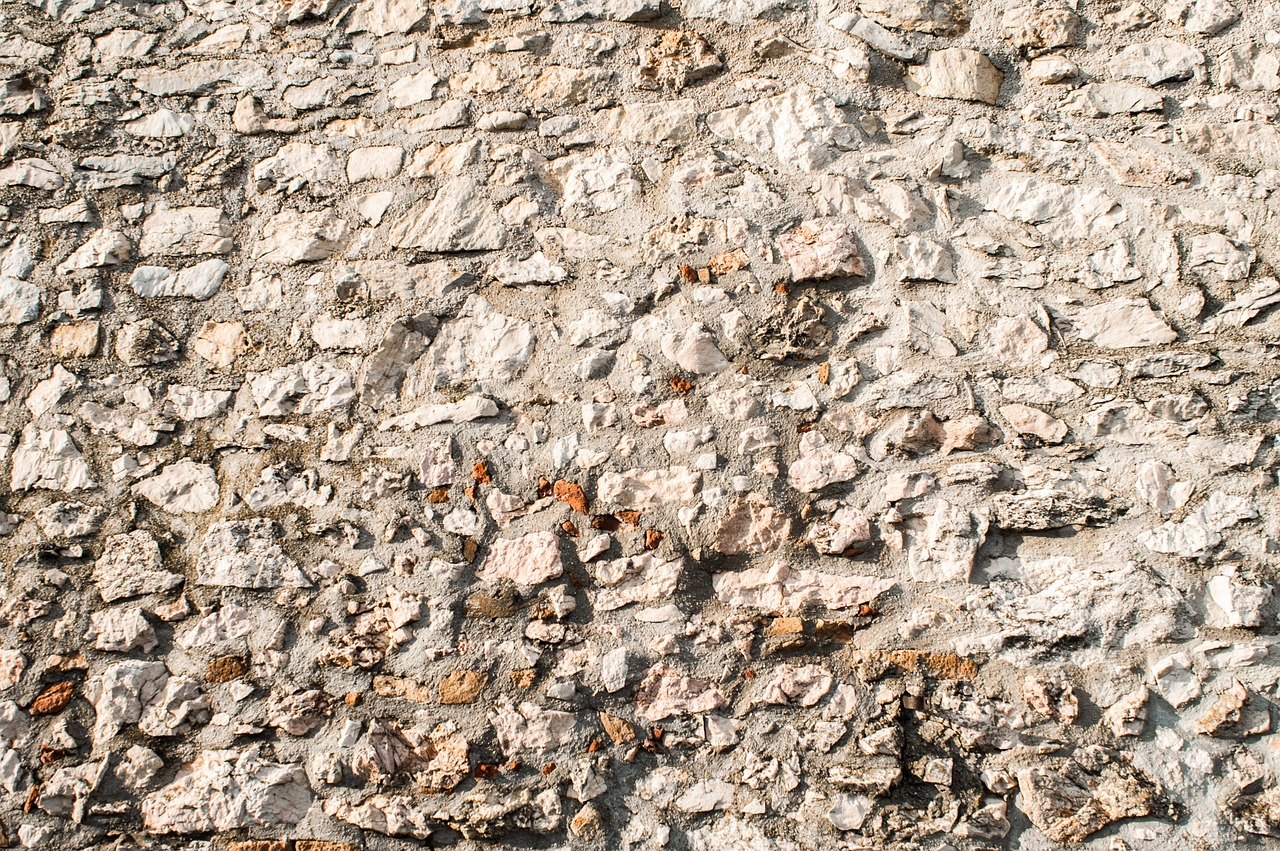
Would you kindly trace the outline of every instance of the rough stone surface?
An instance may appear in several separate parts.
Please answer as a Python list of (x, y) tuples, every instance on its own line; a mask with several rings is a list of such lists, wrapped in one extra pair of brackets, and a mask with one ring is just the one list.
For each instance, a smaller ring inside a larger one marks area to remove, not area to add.
[(1280, 837), (1280, 766), (1274, 746), (1277, 611), (1280, 244), (1280, 13), (1272, 0), (840, 0), (10, 0), (0, 11), (0, 706), (0, 845), (36, 849), (144, 847), (240, 851), (384, 851), (412, 847), (730, 851), (1263, 848)]

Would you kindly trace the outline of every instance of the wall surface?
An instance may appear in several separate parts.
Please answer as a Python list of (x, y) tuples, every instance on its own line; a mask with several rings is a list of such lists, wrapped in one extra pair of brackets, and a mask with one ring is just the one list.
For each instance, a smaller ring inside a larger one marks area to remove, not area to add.
[(1261, 0), (215, 0), (0, 0), (0, 844), (26, 848), (344, 851), (435, 847), (800, 851), (804, 849), (1206, 849), (1272, 847), (1280, 832), (1275, 579), (1280, 538), (1277, 480), (1280, 152), (1280, 6)]

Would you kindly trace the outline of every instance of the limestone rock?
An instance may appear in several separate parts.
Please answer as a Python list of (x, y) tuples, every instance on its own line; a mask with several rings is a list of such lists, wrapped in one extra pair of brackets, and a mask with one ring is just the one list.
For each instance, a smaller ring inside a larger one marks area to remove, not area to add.
[(182, 575), (165, 570), (159, 547), (154, 538), (143, 529), (129, 533), (110, 536), (105, 543), (102, 555), (94, 565), (93, 578), (104, 601), (109, 603), (145, 594), (171, 590), (183, 582)]
[(715, 543), (716, 550), (727, 555), (738, 555), (746, 553), (765, 553), (774, 551), (786, 544), (791, 530), (791, 520), (782, 512), (771, 506), (765, 498), (758, 494), (750, 494), (746, 497), (735, 500), (717, 529)]
[(273, 521), (261, 518), (239, 521), (218, 521), (211, 524), (201, 543), (196, 559), (197, 582), (202, 585), (241, 588), (274, 588), (283, 585), (308, 587), (312, 584), (295, 562), (280, 548), (278, 527)]
[(164, 267), (136, 266), (129, 282), (135, 293), (145, 298), (172, 296), (188, 297), (197, 300), (206, 300), (216, 293), (230, 268), (224, 260), (214, 258), (180, 270), (175, 273)]
[(768, 152), (788, 168), (803, 172), (813, 172), (833, 159), (839, 150), (853, 148), (853, 136), (842, 112), (830, 98), (805, 86), (797, 86), (778, 96), (758, 100), (751, 104), (712, 112), (706, 116), (707, 128), (717, 136), (740, 143), (759, 152)]
[(506, 243), (506, 229), (496, 211), (480, 194), (478, 183), (473, 178), (459, 177), (451, 179), (441, 186), (434, 198), (392, 225), (388, 233), (388, 241), (393, 247), (417, 249), (430, 252), (483, 251), (501, 249)]
[(38, 488), (69, 492), (96, 487), (82, 454), (68, 432), (62, 429), (42, 430), (28, 424), (22, 431), (21, 438), (12, 458), (11, 488), (16, 491)]
[(783, 234), (777, 240), (778, 247), (791, 270), (792, 279), (796, 281), (829, 279), (834, 277), (863, 276), (867, 271), (853, 237), (854, 233), (846, 223), (833, 219), (803, 221), (798, 227)]
[(781, 563), (776, 563), (772, 568), (717, 574), (712, 578), (717, 597), (729, 605), (748, 607), (784, 614), (822, 607), (833, 610), (857, 607), (870, 602), (897, 584), (892, 580), (866, 576), (845, 576), (809, 570), (793, 570)]
[(263, 263), (286, 265), (325, 259), (343, 247), (349, 232), (349, 227), (346, 221), (338, 217), (332, 210), (326, 209), (307, 213), (288, 210), (273, 216), (263, 227), (254, 250), (255, 259)]
[(994, 104), (998, 101), (1003, 75), (986, 56), (979, 52), (963, 48), (947, 48), (930, 52), (924, 64), (908, 68), (908, 89), (914, 93), (928, 97), (976, 101)]
[(183, 459), (165, 467), (158, 475), (146, 479), (133, 486), (132, 492), (144, 497), (155, 505), (167, 511), (181, 513), (202, 513), (215, 508), (219, 502), (220, 492), (216, 474), (212, 467), (194, 462), (188, 459)]
[(499, 539), (493, 542), (489, 554), (476, 575), (481, 581), (490, 582), (506, 579), (524, 586), (536, 585), (561, 576), (563, 572), (558, 536), (551, 532), (535, 532), (513, 539)]
[(311, 804), (313, 796), (306, 773), (300, 765), (275, 763), (262, 759), (260, 746), (254, 746), (242, 752), (231, 750), (211, 750), (201, 753), (172, 783), (143, 799), (140, 807), (144, 823), (148, 829), (161, 834), (188, 834), (245, 829), (258, 830), (292, 826), (301, 821)]
[(142, 236), (139, 246), (139, 253), (143, 256), (163, 255), (224, 254), (231, 252), (234, 246), (232, 226), (229, 219), (221, 209), (213, 207), (178, 207), (158, 210), (150, 215), (143, 223)]
[(1157, 316), (1146, 299), (1134, 298), (1110, 301), (1076, 313), (1072, 318), (1081, 339), (1107, 349), (1137, 348), (1174, 342), (1179, 335)]

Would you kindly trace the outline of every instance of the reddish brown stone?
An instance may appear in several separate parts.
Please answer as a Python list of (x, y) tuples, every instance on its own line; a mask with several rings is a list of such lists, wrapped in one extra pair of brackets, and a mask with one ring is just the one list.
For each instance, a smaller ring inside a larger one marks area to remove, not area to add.
[(30, 716), (40, 716), (56, 714), (60, 712), (68, 705), (75, 695), (76, 691), (76, 685), (68, 680), (47, 686), (35, 699), (28, 708)]
[(567, 503), (574, 510), (583, 515), (588, 514), (588, 504), (583, 490), (580, 485), (564, 480), (559, 480), (554, 484), (553, 494), (557, 500)]
[(206, 681), (210, 683), (219, 683), (231, 681), (244, 675), (249, 667), (247, 658), (240, 656), (222, 656), (211, 661), (206, 676)]
[(634, 726), (626, 720), (602, 711), (598, 715), (607, 735), (616, 744), (625, 744), (635, 740), (636, 734)]
[(472, 703), (487, 682), (488, 678), (485, 674), (468, 670), (461, 670), (450, 673), (439, 684), (440, 703), (446, 705), (458, 705)]

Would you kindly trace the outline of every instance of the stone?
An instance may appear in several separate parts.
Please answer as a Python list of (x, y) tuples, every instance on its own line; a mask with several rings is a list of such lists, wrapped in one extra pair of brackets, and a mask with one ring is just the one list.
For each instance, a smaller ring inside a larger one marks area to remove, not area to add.
[(1280, 54), (1260, 49), (1255, 43), (1232, 49), (1218, 57), (1216, 64), (1217, 75), (1223, 85), (1230, 86), (1246, 91), (1276, 92), (1280, 90)]
[(193, 337), (191, 343), (191, 350), (203, 360), (218, 368), (228, 368), (238, 356), (248, 350), (250, 342), (242, 324), (237, 322), (220, 322), (206, 321)]
[(660, 662), (648, 670), (634, 691), (637, 712), (648, 721), (655, 722), (669, 717), (710, 712), (724, 705), (726, 701), (724, 695), (707, 681), (683, 675), (677, 670), (664, 662)]
[(145, 530), (137, 530), (131, 533), (112, 535), (107, 539), (102, 555), (94, 565), (93, 578), (104, 601), (109, 603), (145, 594), (168, 591), (183, 583), (182, 575), (165, 570), (159, 547), (154, 538)]
[(158, 475), (145, 479), (132, 487), (131, 492), (145, 498), (156, 506), (170, 512), (183, 513), (202, 513), (217, 507), (220, 499), (220, 490), (216, 474), (212, 467), (183, 459), (165, 467)]
[(1085, 85), (1064, 100), (1062, 107), (1064, 111), (1091, 117), (1107, 117), (1112, 115), (1162, 111), (1164, 103), (1163, 96), (1153, 89), (1129, 84), (1114, 83), (1092, 83)]
[(600, 612), (612, 611), (634, 603), (656, 603), (669, 601), (676, 591), (683, 568), (682, 561), (663, 559), (652, 553), (645, 553), (640, 555), (601, 563), (594, 571), (595, 578), (600, 587), (593, 595), (593, 608)]
[(307, 361), (273, 370), (267, 373), (246, 373), (246, 384), (261, 416), (305, 415), (343, 408), (355, 398), (354, 384), (349, 373), (334, 367), (329, 361), (318, 357)]
[(1068, 433), (1068, 427), (1065, 422), (1030, 406), (1018, 404), (1000, 406), (1000, 413), (1016, 433), (1032, 435), (1049, 444), (1061, 443)]
[[(698, 135), (697, 122), (699, 117), (696, 102), (690, 99), (681, 99), (652, 103), (629, 103), (617, 108), (596, 112), (595, 121), (601, 133), (619, 137), (631, 142), (651, 144), (677, 144), (691, 142)], [(689, 36), (685, 32), (674, 33), (670, 36)]]
[(199, 585), (240, 588), (273, 588), (283, 586), (308, 587), (312, 584), (293, 559), (286, 555), (278, 543), (279, 535), (277, 524), (263, 517), (239, 521), (218, 521), (210, 525), (203, 539), (196, 557), (196, 580)]
[(979, 52), (963, 48), (948, 48), (931, 51), (923, 64), (908, 68), (908, 91), (927, 97), (967, 100), (994, 104), (998, 101), (1003, 75), (986, 56)]
[(835, 277), (864, 276), (867, 272), (851, 230), (846, 223), (833, 219), (803, 221), (798, 227), (783, 234), (777, 240), (779, 250), (790, 267), (792, 280), (797, 281), (830, 279)]
[(443, 184), (432, 200), (420, 206), (392, 225), (388, 233), (389, 245), (400, 248), (411, 248), (431, 252), (484, 251), (500, 249), (506, 244), (506, 229), (494, 208), (480, 194), (479, 185), (473, 178), (457, 177)]
[(683, 466), (673, 466), (668, 468), (647, 470), (631, 469), (621, 473), (608, 472), (601, 475), (597, 484), (597, 497), (601, 502), (632, 509), (648, 509), (662, 503), (676, 502), (689, 503), (695, 498), (701, 477), (700, 473)]
[(285, 265), (324, 260), (342, 248), (349, 234), (349, 224), (329, 209), (308, 213), (286, 210), (272, 217), (263, 227), (253, 251), (254, 259), (263, 263)]
[(515, 380), (534, 353), (537, 338), (533, 323), (498, 312), (489, 301), (478, 295), (470, 295), (455, 318), (444, 324), (426, 354), (417, 364), (426, 372), (422, 377), (411, 371), (405, 394), (410, 395), (466, 380), (504, 384)]
[(1147, 300), (1140, 298), (1112, 300), (1073, 314), (1072, 320), (1081, 339), (1106, 349), (1138, 348), (1174, 342), (1178, 337), (1177, 333), (1155, 314)]
[(115, 350), (121, 362), (130, 367), (142, 367), (170, 363), (179, 357), (179, 345), (175, 336), (166, 328), (154, 319), (147, 318), (140, 321), (129, 322), (122, 326), (117, 336)]
[(492, 545), (489, 553), (476, 575), (481, 581), (490, 582), (506, 579), (523, 586), (537, 585), (563, 575), (558, 536), (551, 532), (533, 532), (516, 539), (497, 539)]
[(911, 576), (919, 581), (952, 582), (968, 582), (978, 552), (985, 540), (989, 522), (983, 514), (959, 505), (954, 505), (943, 499), (937, 499), (934, 512), (908, 552)]
[[(656, 44), (641, 50), (635, 72), (635, 82), (638, 88), (679, 90), (713, 76), (724, 68), (724, 64), (706, 38), (694, 31), (681, 29), (666, 32)], [(666, 101), (671, 107), (659, 107), (668, 115), (672, 107), (678, 108), (679, 101)], [(661, 129), (658, 134), (669, 137), (670, 130)], [(668, 137), (665, 141), (679, 141)], [(682, 103), (692, 105), (688, 100)]]
[(311, 806), (313, 796), (306, 773), (300, 765), (268, 762), (261, 755), (261, 746), (255, 745), (242, 752), (231, 750), (210, 750), (202, 752), (173, 782), (143, 799), (140, 808), (144, 824), (148, 829), (161, 834), (190, 834), (243, 829), (269, 829), (298, 824)]
[(753, 569), (732, 573), (720, 573), (712, 577), (717, 597), (727, 604), (760, 609), (767, 612), (788, 613), (819, 607), (835, 610), (858, 607), (871, 602), (897, 584), (893, 580), (862, 576), (844, 576), (809, 570), (793, 570), (783, 563), (777, 563), (770, 569)]
[(355, 183), (367, 180), (387, 180), (395, 177), (401, 171), (405, 154), (404, 149), (396, 145), (358, 148), (349, 155), (346, 166), (346, 174), (349, 182)]
[(149, 653), (157, 647), (159, 642), (152, 627), (143, 615), (141, 609), (113, 609), (92, 613), (90, 627), (85, 636), (85, 640), (95, 642), (95, 649), (103, 651), (124, 652), (138, 650), (144, 653)]
[(146, 266), (136, 266), (129, 282), (135, 293), (145, 298), (181, 296), (204, 301), (217, 293), (230, 267), (224, 260), (214, 258), (180, 270), (175, 273), (164, 267)]
[(89, 467), (69, 433), (62, 429), (42, 430), (28, 424), (23, 429), (19, 443), (13, 454), (10, 486), (15, 492), (35, 488), (70, 492), (97, 487), (91, 478)]
[(799, 458), (789, 466), (787, 476), (789, 486), (804, 493), (815, 493), (831, 485), (851, 481), (857, 476), (859, 469), (857, 462), (852, 456), (829, 447), (825, 438), (819, 431), (806, 431), (799, 440)]
[(502, 258), (489, 267), (488, 274), (505, 286), (513, 286), (535, 284), (554, 284), (564, 282), (568, 277), (568, 271), (550, 260), (539, 250), (522, 261), (516, 261), (509, 258)]
[(1170, 82), (1179, 82), (1190, 79), (1203, 80), (1206, 76), (1206, 62), (1204, 54), (1193, 46), (1167, 38), (1158, 38), (1149, 41), (1130, 45), (1121, 50), (1108, 64), (1108, 69), (1114, 77), (1143, 78), (1152, 86)]
[(1151, 815), (1158, 805), (1158, 790), (1138, 775), (1113, 767), (1107, 768), (1099, 775), (1088, 774), (1073, 762), (1058, 770), (1038, 765), (1018, 771), (1019, 805), (1034, 825), (1053, 842), (1080, 842), (1114, 821)]
[(169, 255), (224, 254), (231, 252), (234, 246), (233, 233), (230, 221), (221, 209), (213, 207), (176, 207), (156, 210), (143, 221), (142, 236), (138, 249), (141, 256)]
[(968, 29), (969, 20), (964, 6), (953, 0), (860, 0), (857, 7), (861, 13), (884, 26), (909, 32), (918, 32), (941, 36), (955, 36), (964, 33)]
[(678, 332), (672, 332), (662, 336), (661, 347), (664, 357), (689, 372), (697, 374), (710, 374), (720, 372), (732, 366), (717, 347), (715, 338), (703, 325), (695, 323)]
[(1071, 45), (1074, 41), (1079, 19), (1075, 13), (1066, 7), (1044, 7), (1014, 6), (1006, 10), (1001, 17), (1001, 36), (1014, 47), (1024, 51), (1038, 51)]
[(728, 555), (740, 555), (746, 553), (765, 553), (774, 551), (785, 545), (790, 535), (791, 521), (785, 514), (771, 506), (765, 498), (758, 494), (750, 494), (746, 497), (735, 500), (716, 531), (715, 550)]
[(805, 86), (797, 86), (778, 96), (758, 100), (751, 104), (711, 112), (706, 117), (707, 128), (716, 136), (739, 143), (757, 152), (769, 153), (780, 163), (794, 171), (813, 172), (825, 165), (837, 155), (837, 151), (854, 146), (851, 130), (838, 106), (828, 97)]

